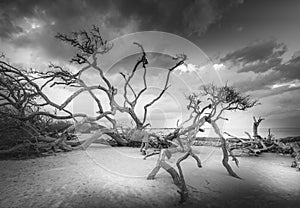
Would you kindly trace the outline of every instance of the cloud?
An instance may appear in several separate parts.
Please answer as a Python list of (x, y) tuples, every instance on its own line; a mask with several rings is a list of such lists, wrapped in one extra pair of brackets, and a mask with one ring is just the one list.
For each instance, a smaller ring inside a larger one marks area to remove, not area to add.
[(240, 64), (244, 66), (248, 64), (262, 63), (271, 64), (275, 62), (276, 62), (277, 64), (280, 59), (280, 58), (287, 50), (286, 46), (282, 43), (279, 43), (275, 40), (270, 40), (266, 41), (260, 41), (237, 50), (233, 52), (229, 53), (224, 57), (219, 60), (222, 62), (231, 62), (235, 64)]
[(299, 96), (294, 95), (299, 93), (300, 88), (295, 88), (295, 90), (291, 91), (286, 91), (281, 93), (281, 97), (275, 94), (261, 99), (260, 101), (263, 105), (262, 104), (259, 108), (261, 114), (267, 115), (273, 117), (271, 116), (281, 115), (282, 118), (286, 117), (287, 118), (291, 115), (286, 113), (291, 112), (292, 112), (296, 113), (296, 109), (298, 109), (299, 105)]
[(199, 66), (192, 64), (183, 64), (181, 65), (176, 68), (175, 67), (175, 71), (179, 71), (180, 73), (195, 72), (198, 70), (199, 70)]
[(213, 65), (214, 69), (218, 71), (223, 70), (225, 69), (225, 65), (221, 63), (217, 64), (215, 64)]
[(6, 20), (7, 34), (2, 34), (0, 38), (7, 38), (14, 33), (18, 32), (22, 25), (23, 18), (36, 18), (46, 23), (46, 25), (51, 26), (51, 30), (58, 32), (69, 32), (75, 29), (86, 27), (87, 23), (93, 23), (120, 29), (126, 27), (130, 21), (135, 21), (138, 25), (137, 30), (158, 30), (175, 33), (183, 35), (188, 35), (192, 33), (203, 34), (210, 25), (221, 19), (222, 15), (231, 8), (242, 3), (242, 1), (234, 0), (227, 1), (221, 0), (212, 0), (214, 1), (204, 0), (189, 1), (181, 0), (166, 0), (162, 1), (152, 0), (126, 0), (128, 1), (118, 0), (114, 1), (110, 0), (71, 0), (71, 1), (57, 0), (50, 1), (42, 0), (38, 1), (32, 0), (23, 1), (19, 0), (14, 1), (4, 0), (0, 4), (0, 13), (3, 13), (1, 24)]
[[(235, 86), (245, 92), (257, 91), (261, 90), (263, 93), (259, 92), (260, 96), (268, 96), (268, 93), (271, 94), (281, 93), (285, 91), (293, 90), (288, 83), (296, 83), (300, 78), (300, 53), (296, 52), (289, 60), (283, 62), (283, 56), (287, 50), (287, 48), (284, 43), (279, 43), (275, 40), (268, 40), (266, 41), (261, 41), (254, 43), (230, 53), (221, 58), (219, 64), (223, 64), (226, 65), (226, 69), (231, 69), (225, 72), (231, 71), (230, 78)], [(274, 86), (281, 86), (280, 90), (275, 90)]]
[[(150, 30), (156, 30), (173, 33), (186, 37), (193, 35), (196, 37), (206, 32), (209, 26), (219, 21), (228, 10), (244, 2), (235, 0), (226, 1), (222, 0), (197, 0), (193, 1), (177, 0), (166, 0), (162, 1), (152, 0), (72, 0), (69, 1), (61, 0), (46, 1), (48, 0), (17, 0), (13, 1), (7, 0), (2, 0), (0, 3), (0, 42), (9, 43), (9, 48), (2, 47), (0, 51), (12, 51), (26, 48), (33, 58), (34, 62), (46, 63), (57, 61), (64, 63), (69, 60), (74, 53), (73, 49), (54, 38), (57, 32), (69, 34), (70, 32), (85, 29), (89, 29), (93, 23), (100, 27), (104, 39), (110, 40), (125, 34), (139, 31)], [(13, 54), (6, 54), (13, 59), (17, 59)]]
[(8, 38), (13, 34), (18, 34), (22, 32), (23, 30), (22, 28), (16, 25), (12, 22), (7, 14), (1, 14), (0, 12), (0, 37), (4, 38)]
[(280, 73), (281, 75), (281, 80), (286, 82), (287, 81), (296, 79), (300, 79), (300, 69), (299, 71), (300, 65), (300, 56), (299, 52), (296, 52), (291, 59), (286, 62), (275, 67), (274, 70)]
[(87, 1), (80, 0), (64, 1), (60, 0), (48, 1), (38, 1), (32, 0), (24, 1), (20, 0), (12, 1), (7, 1), (5, 0), (0, 2), (0, 40), (8, 42), (18, 50), (20, 48), (26, 48), (29, 50), (34, 51), (34, 56), (42, 56), (49, 61), (54, 59), (67, 61), (73, 53), (72, 49), (54, 38), (57, 32), (68, 33), (84, 29), (88, 29), (93, 24), (98, 25), (102, 28), (108, 28), (109, 32), (105, 31), (103, 35), (107, 38), (111, 38), (120, 34), (121, 33), (131, 32), (130, 27), (134, 27), (129, 20), (124, 27), (117, 28), (105, 26), (105, 20), (110, 14), (108, 10), (109, 6), (109, 1)]
[[(300, 86), (299, 82), (300, 78), (300, 52), (296, 52), (292, 57), (287, 57), (285, 53), (287, 49), (283, 43), (279, 43), (273, 40), (267, 41), (260, 41), (229, 53), (220, 59), (219, 66), (224, 65), (223, 70), (217, 70), (221, 78), (238, 89), (242, 93), (247, 94), (263, 103), (253, 109), (256, 115), (264, 116), (267, 118), (266, 123), (277, 126), (294, 126), (294, 123), (299, 123), (299, 112), (294, 110), (298, 108), (299, 101), (298, 97)], [(252, 112), (247, 116), (251, 117)]]
[(240, 74), (234, 74), (236, 75), (232, 76), (233, 85), (239, 89), (243, 92), (248, 92), (260, 90), (269, 90), (272, 85), (276, 84), (276, 82), (280, 79), (280, 75), (279, 73), (269, 72), (265, 72), (267, 73), (259, 74), (254, 74), (252, 73), (246, 74), (242, 77), (238, 75)]
[(274, 58), (270, 58), (270, 59), (263, 62), (257, 61), (256, 62), (244, 65), (245, 66), (238, 71), (240, 72), (251, 72), (251, 71), (256, 73), (260, 73), (265, 72), (271, 69), (272, 69), (280, 64), (282, 60), (281, 58), (276, 57)]
[(182, 35), (189, 35), (192, 33), (201, 34), (205, 32), (210, 25), (221, 19), (224, 12), (233, 7), (242, 3), (241, 1), (231, 0), (230, 1), (216, 0), (211, 1), (207, 0), (186, 1), (184, 0), (166, 0), (162, 1), (152, 0), (136, 0), (124, 1), (120, 0), (118, 1), (114, 1), (112, 6), (120, 16), (113, 16), (107, 20), (111, 24), (120, 24), (127, 21), (128, 18), (133, 18), (139, 22), (139, 30), (157, 30), (174, 33)]
[(273, 89), (285, 87), (292, 88), (298, 87), (300, 86), (300, 82), (297, 78), (297, 80), (290, 81), (290, 82), (275, 84), (270, 87)]

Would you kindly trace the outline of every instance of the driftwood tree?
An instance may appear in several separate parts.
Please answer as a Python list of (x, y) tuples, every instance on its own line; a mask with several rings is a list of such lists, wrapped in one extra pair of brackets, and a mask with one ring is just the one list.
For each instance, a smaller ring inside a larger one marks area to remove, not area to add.
[(253, 137), (256, 138), (261, 136), (258, 134), (258, 128), (260, 124), (264, 119), (264, 118), (259, 117), (257, 120), (254, 115), (253, 118)]
[[(42, 87), (35, 83), (36, 77), (32, 73), (15, 67), (7, 63), (2, 56), (0, 63), (0, 111), (1, 117), (11, 120), (28, 135), (28, 142), (23, 144), (18, 145), (8, 150), (0, 151), (0, 153), (10, 153), (30, 145), (34, 142), (37, 149), (41, 147), (50, 149), (54, 146), (59, 146), (66, 151), (71, 149), (63, 145), (61, 140), (57, 140), (48, 136), (43, 134), (39, 129), (38, 123), (44, 123), (50, 121), (45, 118), (66, 119), (70, 119), (81, 115), (79, 114), (73, 115), (67, 110), (63, 109), (67, 115), (65, 116), (58, 116), (54, 113), (46, 111), (41, 111), (41, 107), (48, 105), (53, 106), (57, 106), (55, 103), (51, 102), (47, 96), (42, 92)], [(38, 100), (44, 102), (42, 103), (36, 102)], [(47, 141), (47, 144), (42, 143)]]
[(300, 137), (298, 136), (296, 137), (288, 137), (280, 139), (280, 143), (283, 144), (284, 144), (285, 147), (289, 147), (293, 151), (291, 155), (295, 158), (293, 160), (291, 166), (291, 167), (296, 168), (297, 171), (300, 171)]
[[(115, 137), (120, 137), (119, 133), (117, 130), (117, 123), (114, 117), (117, 112), (127, 113), (135, 123), (135, 129), (141, 130), (148, 126), (147, 120), (148, 110), (152, 105), (160, 99), (169, 87), (169, 79), (172, 72), (175, 68), (183, 64), (186, 59), (184, 54), (173, 57), (174, 65), (168, 69), (164, 85), (160, 93), (152, 100), (143, 107), (144, 111), (142, 119), (136, 114), (136, 104), (140, 101), (141, 97), (147, 90), (147, 63), (148, 65), (147, 55), (142, 45), (135, 42), (134, 43), (141, 51), (141, 55), (128, 75), (121, 72), (121, 74), (125, 81), (123, 88), (123, 94), (124, 102), (121, 104), (116, 101), (115, 97), (119, 92), (111, 83), (104, 73), (105, 69), (100, 68), (98, 62), (98, 55), (106, 53), (111, 49), (112, 45), (110, 45), (105, 41), (103, 41), (98, 28), (94, 27), (90, 33), (85, 31), (78, 33), (73, 33), (73, 36), (58, 34), (57, 38), (72, 45), (74, 47), (78, 49), (78, 52), (72, 60), (83, 67), (74, 75), (70, 75), (70, 78), (80, 85), (80, 89), (87, 90), (97, 103), (98, 107), (99, 116), (95, 118), (87, 118), (82, 122), (77, 125), (79, 125), (88, 121), (94, 121), (105, 118), (112, 124), (112, 129), (105, 133)], [(80, 78), (82, 73), (91, 69), (99, 73), (101, 81), (103, 81), (104, 85), (89, 86)], [(143, 70), (142, 78), (144, 86), (142, 89), (135, 91), (132, 86), (131, 82), (137, 71), (138, 70)], [(106, 111), (104, 110), (100, 101), (92, 91), (93, 90), (100, 90), (106, 95), (109, 101), (110, 109)], [(133, 94), (134, 99), (130, 100), (129, 92)], [(95, 135), (90, 140), (92, 141), (100, 135)], [(84, 148), (86, 148), (85, 144)]]
[[(166, 139), (174, 145), (169, 148), (165, 149), (161, 149), (155, 168), (150, 173), (147, 178), (149, 180), (154, 179), (161, 167), (168, 172), (172, 177), (175, 184), (179, 189), (178, 193), (180, 194), (180, 202), (186, 201), (188, 197), (188, 191), (185, 183), (184, 176), (180, 163), (186, 159), (190, 156), (195, 159), (198, 167), (200, 168), (202, 167), (201, 162), (199, 158), (193, 151), (192, 146), (196, 138), (196, 135), (201, 127), (207, 120), (208, 117), (205, 116), (201, 117), (205, 110), (211, 108), (211, 103), (201, 109), (201, 101), (197, 98), (196, 94), (191, 94), (193, 95), (188, 96), (189, 103), (187, 107), (191, 112), (189, 118), (183, 122), (176, 128), (174, 132), (168, 135)], [(171, 158), (172, 154), (179, 153), (183, 153), (183, 156), (178, 159), (176, 163), (177, 169), (178, 167), (178, 172), (170, 165), (165, 161), (166, 157), (169, 159)]]
[(268, 137), (263, 139), (258, 133), (258, 127), (260, 123), (264, 119), (260, 117), (257, 119), (253, 117), (254, 122), (253, 125), (253, 138), (249, 132), (245, 131), (245, 133), (248, 137), (248, 139), (240, 138), (233, 135), (229, 133), (225, 132), (223, 133), (231, 137), (231, 141), (229, 143), (228, 148), (229, 152), (233, 152), (235, 150), (241, 151), (246, 154), (251, 155), (259, 156), (260, 153), (265, 152), (269, 152), (285, 154), (291, 154), (292, 157), (294, 157), (291, 167), (296, 167), (298, 172), (300, 169), (300, 137), (288, 137), (275, 139), (274, 135), (270, 133), (270, 128), (268, 132)]
[[(141, 130), (147, 126), (147, 113), (149, 108), (163, 96), (169, 86), (169, 79), (171, 74), (174, 69), (184, 63), (186, 55), (178, 55), (173, 58), (174, 65), (168, 69), (164, 85), (160, 93), (152, 100), (144, 106), (144, 111), (142, 119), (136, 113), (136, 105), (147, 90), (147, 55), (142, 45), (138, 43), (134, 43), (141, 51), (141, 55), (128, 75), (121, 74), (125, 81), (123, 88), (123, 95), (124, 101), (122, 104), (117, 102), (116, 95), (121, 92), (113, 86), (109, 79), (105, 74), (105, 69), (101, 68), (98, 60), (101, 55), (109, 52), (113, 46), (103, 39), (98, 28), (94, 26), (90, 31), (85, 31), (75, 32), (70, 35), (59, 34), (55, 37), (75, 48), (77, 52), (71, 60), (71, 63), (76, 64), (78, 69), (75, 73), (58, 65), (50, 64), (49, 71), (44, 72), (38, 71), (26, 71), (15, 67), (11, 65), (2, 58), (0, 64), (1, 92), (0, 97), (1, 99), (0, 104), (2, 108), (1, 114), (18, 120), (24, 122), (41, 116), (50, 117), (56, 119), (74, 119), (76, 123), (64, 131), (64, 134), (74, 130), (86, 123), (106, 119), (111, 125), (101, 129), (96, 133), (78, 146), (73, 147), (67, 144), (64, 138), (55, 139), (53, 138), (47, 138), (52, 142), (59, 142), (64, 148), (69, 150), (80, 149), (85, 149), (93, 142), (103, 134), (107, 134), (114, 138), (119, 145), (126, 145), (127, 141), (118, 131), (115, 116), (117, 112), (126, 113), (131, 117), (135, 124), (136, 129)], [(79, 95), (84, 92), (88, 92), (92, 99), (96, 102), (98, 109), (98, 116), (90, 117), (83, 113), (76, 114), (67, 110), (67, 106)], [(60, 104), (54, 103), (44, 92), (44, 88), (51, 88), (57, 86), (63, 86), (73, 90), (74, 92), (66, 98), (64, 102)], [(133, 89), (131, 81), (135, 75), (137, 70), (143, 70), (143, 74), (142, 78), (144, 86), (141, 90), (137, 91)], [(82, 77), (89, 71), (93, 71), (97, 73), (99, 77), (97, 84), (89, 85)], [(97, 96), (97, 92), (102, 92), (109, 99), (109, 109), (104, 109), (101, 99)], [(54, 113), (50, 113), (44, 110), (47, 106), (53, 108), (55, 112), (59, 111), (61, 115)], [(129, 92), (133, 93), (134, 99), (130, 100)], [(75, 118), (81, 118), (80, 122)], [(2, 88), (4, 89), (2, 94)]]
[(266, 119), (260, 117), (257, 119), (254, 115), (253, 117), (253, 139), (251, 136), (249, 132), (245, 131), (245, 133), (248, 137), (250, 139), (250, 143), (252, 144), (251, 148), (254, 153), (255, 151), (255, 155), (262, 152), (262, 151), (266, 151), (272, 148), (273, 145), (271, 145), (267, 147), (265, 139), (264, 140), (260, 134), (258, 134), (258, 128), (261, 122)]
[[(228, 146), (228, 151), (232, 153), (236, 150), (241, 153), (239, 153), (239, 155), (243, 154), (252, 155), (258, 156), (261, 152), (263, 149), (264, 148), (260, 148), (260, 142), (252, 139), (250, 134), (248, 132), (244, 132), (249, 136), (250, 140), (247, 140), (243, 138), (240, 138), (231, 134), (227, 132), (224, 132), (224, 134), (225, 134), (231, 138), (229, 143)], [(238, 156), (235, 152), (234, 155)], [(241, 151), (243, 152), (240, 152)]]
[[(198, 131), (202, 131), (201, 127), (206, 122), (212, 125), (214, 130), (221, 140), (221, 146), (223, 153), (223, 158), (222, 163), (230, 175), (237, 178), (240, 178), (232, 169), (228, 162), (230, 155), (238, 166), (238, 160), (228, 149), (225, 138), (223, 136), (217, 124), (218, 119), (228, 120), (221, 115), (226, 111), (245, 110), (254, 106), (257, 104), (257, 100), (253, 100), (248, 96), (243, 96), (234, 88), (226, 85), (222, 87), (218, 87), (212, 84), (205, 86), (201, 89), (199, 94), (193, 93), (187, 97), (189, 103), (187, 107), (191, 112), (189, 118), (180, 125), (178, 127), (173, 133), (169, 135), (170, 139), (177, 141), (173, 143), (174, 147), (161, 150), (155, 167), (148, 176), (148, 179), (154, 179), (156, 175), (161, 167), (167, 171), (172, 177), (175, 184), (179, 189), (179, 193), (181, 197), (180, 202), (184, 202), (188, 197), (188, 191), (186, 186), (182, 169), (180, 163), (191, 156), (196, 160), (198, 167), (202, 167), (200, 160), (193, 150), (192, 146), (195, 140)], [(172, 154), (179, 152), (185, 154), (177, 160), (176, 165), (178, 169), (178, 172), (165, 161), (166, 157), (169, 159), (172, 155)]]
[(223, 119), (227, 120), (227, 118), (222, 117), (223, 113), (227, 111), (236, 111), (238, 110), (243, 111), (253, 107), (258, 104), (258, 101), (250, 98), (250, 96), (245, 96), (240, 93), (234, 88), (226, 85), (222, 87), (217, 87), (213, 85), (209, 85), (203, 87), (202, 95), (207, 96), (207, 98), (211, 103), (213, 107), (211, 111), (209, 112), (208, 117), (209, 117), (208, 121), (212, 126), (216, 134), (220, 137), (221, 141), (221, 146), (223, 153), (223, 158), (222, 163), (230, 175), (234, 177), (239, 178), (239, 176), (233, 171), (228, 162), (230, 156), (232, 157), (238, 167), (238, 162), (237, 158), (233, 155), (231, 151), (228, 152), (228, 148), (224, 137), (217, 124), (217, 120)]

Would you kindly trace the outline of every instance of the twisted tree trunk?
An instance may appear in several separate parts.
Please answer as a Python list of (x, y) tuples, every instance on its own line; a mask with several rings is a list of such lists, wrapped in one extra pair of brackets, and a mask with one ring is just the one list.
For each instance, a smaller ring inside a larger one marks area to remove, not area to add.
[(181, 167), (180, 166), (180, 162), (181, 162), (189, 156), (185, 156), (179, 159), (178, 160), (176, 164), (179, 170), (179, 173), (165, 161), (165, 159), (166, 155), (169, 159), (170, 158), (172, 153), (178, 152), (179, 151), (175, 148), (171, 148), (173, 149), (162, 149), (159, 158), (155, 167), (148, 176), (146, 180), (153, 180), (160, 169), (161, 167), (170, 174), (172, 178), (175, 185), (179, 188), (178, 192), (180, 195), (180, 203), (182, 203), (186, 201), (188, 197), (188, 191), (185, 182)]
[(102, 129), (100, 130), (84, 141), (81, 145), (73, 147), (71, 148), (74, 150), (79, 150), (77, 149), (83, 150), (87, 149), (93, 142), (99, 138), (104, 134), (110, 133), (113, 131), (109, 129)]
[(253, 136), (255, 139), (259, 139), (261, 138), (258, 133), (258, 126), (260, 125), (261, 121), (265, 120), (264, 119), (260, 117), (259, 116), (258, 121), (255, 117), (254, 115), (253, 118), (253, 122), (254, 120), (253, 125)]
[(221, 141), (221, 146), (223, 154), (222, 164), (226, 169), (230, 176), (241, 179), (232, 169), (228, 162), (229, 158), (228, 152), (227, 149), (226, 141), (221, 132), (215, 121), (211, 121), (211, 124), (216, 134), (220, 137)]

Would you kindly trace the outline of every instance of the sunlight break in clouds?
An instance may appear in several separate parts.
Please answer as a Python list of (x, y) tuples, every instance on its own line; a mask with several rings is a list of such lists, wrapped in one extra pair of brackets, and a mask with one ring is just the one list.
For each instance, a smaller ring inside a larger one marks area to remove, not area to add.
[(179, 71), (180, 73), (195, 72), (200, 69), (200, 67), (196, 65), (192, 64), (183, 64), (179, 66), (175, 69), (175, 71)]
[(299, 80), (295, 80), (293, 81), (284, 83), (280, 83), (272, 85), (271, 88), (274, 89), (282, 87), (286, 87), (291, 88), (299, 87), (300, 86), (300, 82)]
[(216, 68), (214, 69), (218, 71), (223, 70), (225, 69), (225, 65), (221, 63), (217, 64), (214, 64), (213, 67)]

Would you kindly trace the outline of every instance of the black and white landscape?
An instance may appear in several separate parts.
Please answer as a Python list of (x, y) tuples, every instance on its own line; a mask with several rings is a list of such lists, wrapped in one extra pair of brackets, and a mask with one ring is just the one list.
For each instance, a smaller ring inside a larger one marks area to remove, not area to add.
[(0, 207), (298, 207), (300, 202), (300, 108), (299, 104), (300, 76), (300, 2), (296, 0), (195, 0), (191, 1), (177, 0), (52, 0), (0, 0)]

